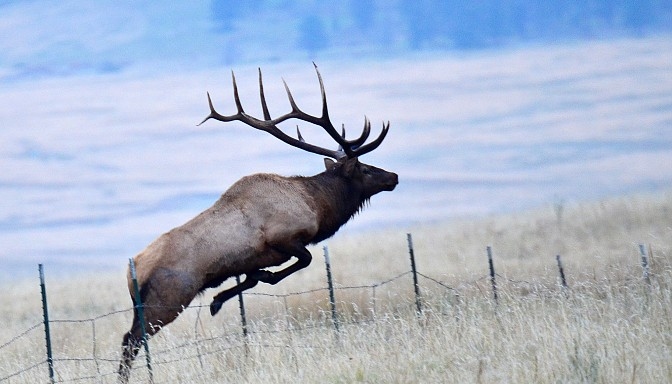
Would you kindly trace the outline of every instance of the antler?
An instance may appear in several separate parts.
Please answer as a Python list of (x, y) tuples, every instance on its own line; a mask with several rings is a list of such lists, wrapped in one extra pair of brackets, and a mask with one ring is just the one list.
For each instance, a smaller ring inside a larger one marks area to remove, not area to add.
[[(239, 98), (235, 76), (232, 71), (233, 90), (237, 113), (229, 116), (219, 114), (215, 109), (208, 92), (208, 100), (210, 113), (199, 125), (212, 118), (223, 122), (240, 121), (254, 128), (267, 132), (286, 143), (303, 150), (337, 159), (345, 157), (352, 158), (357, 157), (372, 151), (382, 143), (389, 129), (389, 122), (383, 125), (380, 135), (368, 144), (364, 144), (369, 137), (371, 126), (370, 121), (365, 116), (364, 128), (359, 138), (352, 140), (346, 140), (344, 125), (340, 135), (329, 119), (326, 95), (321, 75), (316, 65), (314, 64), (320, 86), (322, 102), (322, 116), (318, 117), (310, 115), (304, 112), (297, 106), (286, 82), (283, 80), (292, 111), (273, 120), (270, 116), (264, 93), (261, 70), (259, 68), (259, 78), (260, 96), (264, 120), (258, 119), (245, 113)], [(339, 150), (331, 150), (305, 142), (297, 126), (297, 138), (291, 137), (278, 128), (277, 124), (290, 119), (296, 119), (308, 122), (322, 127), (339, 145)]]

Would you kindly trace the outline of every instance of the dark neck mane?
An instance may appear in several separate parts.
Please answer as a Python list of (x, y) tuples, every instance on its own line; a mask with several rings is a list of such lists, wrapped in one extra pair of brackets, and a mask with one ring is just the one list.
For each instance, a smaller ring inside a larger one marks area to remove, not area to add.
[(369, 199), (364, 197), (363, 192), (356, 184), (345, 178), (326, 171), (315, 176), (302, 178), (315, 204), (315, 208), (318, 213), (320, 223), (318, 232), (315, 237), (311, 240), (311, 243), (317, 243), (332, 236), (337, 230), (354, 216), (365, 206)]

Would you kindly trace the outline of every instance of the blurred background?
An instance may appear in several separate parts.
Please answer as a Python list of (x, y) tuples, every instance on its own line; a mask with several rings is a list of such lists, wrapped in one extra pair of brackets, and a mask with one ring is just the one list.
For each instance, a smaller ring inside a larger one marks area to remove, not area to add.
[(523, 0), (463, 2), (449, 2), (434, 0), (348, 0), (335, 3), (310, 0), (295, 1), (261, 0), (240, 1), (224, 0), (172, 3), (99, 1), (95, 3), (73, 0), (58, 2), (0, 0), (0, 49), (0, 62), (3, 80), (89, 73), (111, 73), (151, 63), (159, 68), (184, 69), (293, 61), (372, 58), (385, 59), (421, 52), (455, 52), (602, 39), (658, 35), (672, 31), (672, 2), (668, 0), (596, 0), (559, 2), (549, 0), (533, 1)]
[(91, 73), (111, 73), (151, 63), (158, 68), (184, 69), (279, 62), (337, 59), (392, 58), (419, 52), (444, 52), (467, 51), (627, 37), (642, 37), (669, 33), (672, 28), (672, 2), (668, 0), (596, 0), (559, 2), (548, 0), (533, 1), (523, 0), (463, 2), (449, 2), (434, 0), (350, 0), (334, 3), (310, 0), (297, 1), (259, 0), (242, 1), (220, 0), (166, 4), (147, 2), (81, 1), (73, 0), (58, 2), (0, 0), (0, 62), (3, 80)]
[[(280, 78), (286, 78), (300, 105), (313, 114), (319, 112), (319, 90), (311, 62), (317, 62), (324, 78), (334, 124), (342, 122), (356, 135), (366, 114), (375, 124), (376, 133), (383, 121), (391, 121), (392, 131), (382, 146), (362, 160), (400, 174), (399, 189), (374, 197), (370, 206), (343, 229), (345, 234), (392, 227), (402, 232), (414, 225), (540, 208), (551, 212), (564, 204), (635, 193), (666, 193), (672, 183), (672, 0), (614, 1), (481, 1), (475, 2), (354, 0), (337, 2), (275, 0), (180, 2), (0, 1), (0, 244), (0, 266), (6, 276), (33, 274), (37, 261), (65, 271), (125, 266), (126, 261), (158, 235), (198, 214), (240, 177), (255, 172), (310, 175), (322, 171), (322, 160), (237, 123), (196, 125), (207, 113), (205, 91), (210, 91), (221, 114), (233, 113), (230, 71), (235, 69), (246, 111), (260, 115), (256, 67), (262, 67), (272, 114), (286, 113), (288, 106)], [(318, 130), (301, 128), (308, 141), (333, 146)]]

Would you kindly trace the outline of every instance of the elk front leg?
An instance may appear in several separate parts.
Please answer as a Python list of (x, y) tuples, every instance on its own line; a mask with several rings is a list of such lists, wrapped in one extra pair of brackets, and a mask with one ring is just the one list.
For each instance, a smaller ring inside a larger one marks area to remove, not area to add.
[(308, 250), (303, 245), (299, 244), (299, 245), (284, 247), (277, 246), (273, 248), (274, 250), (288, 255), (289, 257), (296, 256), (298, 260), (293, 264), (282, 270), (276, 272), (272, 272), (264, 270), (258, 270), (247, 274), (248, 278), (252, 278), (258, 281), (273, 285), (277, 284), (280, 281), (290, 275), (299, 270), (307, 267), (312, 262), (312, 256)]
[(221, 308), (224, 302), (244, 291), (253, 287), (257, 285), (258, 281), (257, 279), (250, 276), (248, 273), (246, 279), (241, 283), (231, 288), (225, 290), (216, 295), (210, 305), (210, 312), (213, 317)]

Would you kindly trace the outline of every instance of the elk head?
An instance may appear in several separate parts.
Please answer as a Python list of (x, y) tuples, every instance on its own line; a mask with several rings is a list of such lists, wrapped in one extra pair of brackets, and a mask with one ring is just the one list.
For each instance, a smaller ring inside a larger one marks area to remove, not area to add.
[[(210, 119), (218, 120), (223, 122), (240, 121), (252, 127), (266, 132), (290, 145), (312, 153), (323, 155), (329, 157), (325, 161), (326, 172), (331, 173), (350, 180), (353, 187), (362, 189), (362, 193), (365, 200), (377, 193), (383, 191), (392, 191), (398, 183), (398, 176), (394, 173), (369, 165), (359, 162), (357, 158), (377, 148), (385, 138), (389, 130), (389, 121), (384, 123), (381, 131), (377, 138), (370, 142), (366, 143), (371, 131), (371, 123), (366, 117), (361, 135), (355, 139), (349, 140), (345, 138), (345, 126), (341, 126), (341, 134), (330, 121), (324, 84), (317, 66), (313, 62), (319, 82), (322, 104), (322, 115), (318, 117), (306, 113), (298, 107), (284, 78), (283, 82), (292, 111), (276, 118), (271, 118), (265, 98), (261, 71), (259, 68), (259, 83), (260, 97), (263, 114), (263, 120), (248, 115), (244, 110), (240, 101), (235, 76), (232, 71), (234, 101), (237, 109), (237, 113), (227, 116), (219, 114), (214, 107), (209, 93), (207, 94), (210, 113), (198, 126)], [(307, 143), (302, 136), (297, 124), (297, 139), (284, 133), (277, 125), (291, 119), (297, 119), (311, 123), (323, 128), (326, 132), (338, 145), (338, 150), (332, 150)]]

